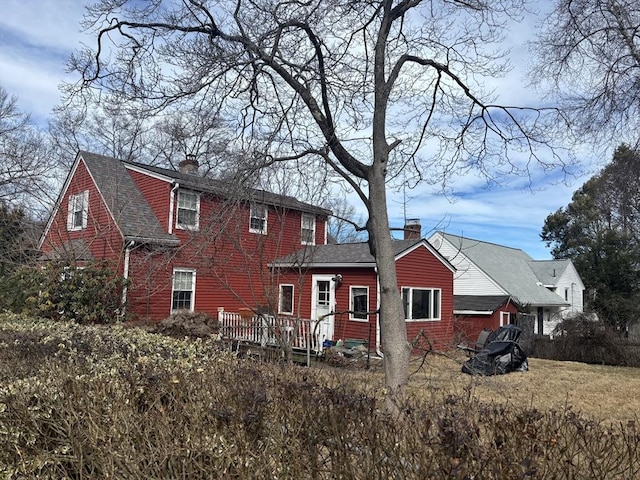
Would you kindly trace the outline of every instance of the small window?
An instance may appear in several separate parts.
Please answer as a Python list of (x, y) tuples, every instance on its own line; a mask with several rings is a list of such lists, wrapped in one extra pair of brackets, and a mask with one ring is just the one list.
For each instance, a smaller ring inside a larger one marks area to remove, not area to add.
[(350, 289), (350, 308), (351, 312), (350, 317), (351, 320), (368, 320), (369, 301), (368, 287), (360, 287), (352, 286)]
[(564, 292), (564, 300), (567, 301), (569, 300), (569, 288), (567, 287), (565, 287)]
[(304, 245), (315, 245), (315, 216), (308, 214), (302, 214), (301, 223), (301, 243)]
[(181, 190), (178, 191), (177, 212), (176, 227), (183, 229), (197, 230), (199, 225), (199, 209), (200, 199), (198, 193)]
[(294, 285), (286, 284), (280, 284), (279, 301), (279, 307), (278, 312), (281, 314), (293, 314), (294, 310)]
[(191, 270), (174, 270), (173, 275), (172, 302), (172, 311), (185, 310), (193, 311), (194, 306), (195, 288), (195, 271)]
[(69, 231), (76, 231), (81, 230), (87, 227), (88, 211), (88, 201), (89, 191), (87, 190), (79, 194), (69, 196), (68, 208), (67, 229)]
[(252, 205), (250, 209), (250, 220), (249, 231), (252, 233), (267, 234), (267, 207), (263, 205)]
[(440, 289), (425, 289), (405, 287), (402, 290), (402, 296), (404, 312), (406, 320), (440, 320), (441, 308), (441, 293)]

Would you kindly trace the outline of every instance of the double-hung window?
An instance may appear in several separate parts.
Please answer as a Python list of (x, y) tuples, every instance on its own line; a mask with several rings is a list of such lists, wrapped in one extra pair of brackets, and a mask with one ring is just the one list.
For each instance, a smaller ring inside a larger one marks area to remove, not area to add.
[(301, 221), (301, 243), (304, 245), (315, 245), (315, 215), (307, 214), (302, 214)]
[(266, 234), (267, 232), (267, 206), (259, 204), (255, 204), (250, 206), (250, 219), (249, 230), (251, 233)]
[(195, 270), (189, 269), (174, 269), (173, 274), (172, 297), (172, 311), (185, 310), (193, 311), (194, 307), (196, 274)]
[(87, 190), (78, 194), (69, 196), (67, 226), (67, 231), (76, 231), (84, 229), (87, 227), (88, 212), (88, 205), (89, 191)]
[(176, 227), (182, 229), (193, 230), (197, 230), (199, 226), (199, 219), (200, 197), (198, 193), (183, 190), (179, 190), (177, 200), (177, 212)]
[(278, 313), (283, 314), (293, 314), (294, 310), (294, 285), (290, 284), (281, 284), (279, 287), (279, 300)]
[(441, 289), (426, 289), (420, 288), (404, 287), (402, 290), (402, 296), (404, 312), (406, 320), (440, 320), (441, 310)]
[(350, 286), (350, 319), (353, 320), (365, 321), (368, 319), (369, 303), (369, 294), (368, 287), (364, 286)]

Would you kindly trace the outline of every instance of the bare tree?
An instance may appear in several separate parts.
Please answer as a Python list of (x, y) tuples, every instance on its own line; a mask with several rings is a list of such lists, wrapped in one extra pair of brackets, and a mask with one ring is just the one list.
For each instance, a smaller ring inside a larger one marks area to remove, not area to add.
[(11, 96), (0, 84), (0, 201), (15, 204), (23, 204), (28, 203), (33, 206), (35, 201), (45, 207), (53, 201), (48, 193), (52, 190), (46, 187), (47, 183), (52, 177), (52, 166), (48, 155), (47, 146), (41, 133), (32, 123), (29, 115), (20, 111), (17, 105), (17, 97)]
[(531, 76), (544, 88), (551, 88), (551, 96), (557, 96), (571, 116), (572, 123), (581, 141), (605, 142), (618, 144), (623, 138), (634, 144), (640, 140), (640, 3), (636, 0), (556, 0), (555, 8), (544, 21), (545, 28), (533, 46), (538, 58), (538, 65)]
[[(155, 112), (185, 101), (217, 103), (224, 117), (235, 124), (243, 151), (251, 152), (257, 168), (278, 162), (323, 159), (323, 168), (335, 171), (356, 193), (367, 209), (368, 241), (379, 271), (381, 336), (384, 344), (386, 389), (391, 408), (406, 382), (411, 348), (407, 339), (403, 308), (397, 281), (387, 208), (387, 188), (405, 181), (446, 179), (451, 173), (473, 169), (488, 179), (508, 173), (527, 173), (530, 164), (539, 160), (535, 148), (548, 145), (541, 119), (549, 112), (496, 105), (483, 92), (482, 83), (506, 71), (503, 52), (495, 50), (505, 28), (521, 12), (522, 0), (483, 1), (431, 0), (312, 0), (306, 1), (238, 0), (231, 2), (184, 0), (146, 2), (103, 0), (88, 8), (88, 27), (97, 29), (97, 49), (80, 52), (71, 59), (71, 65), (82, 74), (81, 87), (106, 91), (142, 103)], [(557, 159), (551, 151), (542, 167), (551, 168)]]

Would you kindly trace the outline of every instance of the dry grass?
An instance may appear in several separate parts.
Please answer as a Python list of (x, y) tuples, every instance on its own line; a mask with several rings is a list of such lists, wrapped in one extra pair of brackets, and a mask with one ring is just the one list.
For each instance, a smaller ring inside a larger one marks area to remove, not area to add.
[[(583, 413), (597, 421), (625, 423), (636, 418), (640, 409), (640, 369), (636, 368), (593, 365), (575, 362), (564, 362), (534, 358), (529, 358), (529, 371), (490, 377), (470, 376), (461, 372), (461, 365), (466, 359), (465, 355), (453, 354), (429, 354), (423, 363), (423, 358), (413, 359), (409, 387), (409, 391), (425, 397), (444, 397), (452, 394), (471, 395), (483, 402), (535, 408), (541, 410), (563, 410), (567, 408)], [(377, 381), (383, 382), (381, 366), (375, 366), (372, 373), (364, 373), (366, 382), (372, 384), (371, 375), (380, 377)]]

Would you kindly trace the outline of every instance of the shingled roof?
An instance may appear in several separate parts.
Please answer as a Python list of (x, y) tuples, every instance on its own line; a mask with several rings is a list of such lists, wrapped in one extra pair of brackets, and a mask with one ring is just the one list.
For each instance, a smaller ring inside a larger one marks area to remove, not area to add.
[(113, 218), (126, 240), (135, 240), (145, 242), (175, 244), (179, 242), (177, 237), (165, 231), (149, 205), (121, 161), (111, 157), (81, 151), (79, 155), (84, 162), (103, 198)]
[[(273, 267), (294, 267), (298, 266), (311, 267), (349, 266), (356, 267), (375, 267), (375, 260), (370, 252), (368, 242), (359, 243), (334, 244), (311, 246), (275, 260), (269, 265)], [(394, 254), (396, 258), (417, 245), (422, 243), (445, 264), (454, 270), (450, 263), (434, 249), (423, 239), (410, 239), (406, 240), (393, 240)]]
[(208, 193), (219, 197), (253, 201), (263, 204), (287, 208), (308, 213), (330, 216), (332, 211), (321, 207), (300, 201), (293, 197), (274, 193), (259, 189), (248, 188), (241, 184), (204, 177), (193, 173), (187, 173), (155, 166), (147, 165), (135, 162), (123, 161), (123, 165), (139, 170), (143, 170), (179, 183), (181, 187), (204, 193)]
[(467, 311), (493, 313), (502, 305), (506, 303), (510, 298), (509, 296), (499, 295), (488, 296), (472, 295), (454, 295), (454, 313), (458, 313)]
[(545, 288), (533, 268), (534, 260), (522, 250), (482, 241), (458, 236), (441, 232), (442, 236), (455, 247), (519, 303), (523, 305), (548, 306), (565, 306), (569, 305), (561, 297)]

